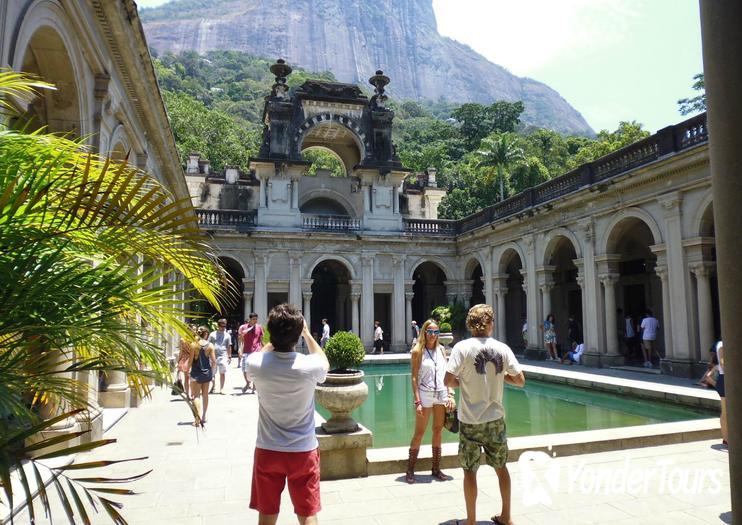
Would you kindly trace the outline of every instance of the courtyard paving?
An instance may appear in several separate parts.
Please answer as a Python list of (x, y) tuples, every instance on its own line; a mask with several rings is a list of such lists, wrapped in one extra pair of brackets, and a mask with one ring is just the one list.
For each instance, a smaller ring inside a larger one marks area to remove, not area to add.
[[(242, 375), (234, 368), (228, 376), (229, 395), (212, 395), (206, 431), (193, 429), (186, 405), (159, 388), (148, 403), (130, 411), (106, 435), (119, 441), (84, 458), (118, 459), (147, 455), (148, 459), (139, 463), (124, 463), (107, 469), (106, 475), (126, 475), (153, 469), (153, 473), (131, 485), (140, 494), (120, 499), (125, 503), (123, 514), (131, 525), (257, 525), (257, 514), (248, 508), (257, 412), (257, 396), (240, 393)], [(535, 456), (532, 462), (512, 463), (514, 521), (518, 524), (688, 524), (731, 523), (728, 454), (714, 441), (698, 442), (567, 457)], [(453, 481), (435, 482), (422, 472), (416, 485), (407, 485), (398, 474), (347, 480), (322, 482), (323, 509), (319, 516), (321, 523), (339, 525), (443, 524), (464, 516), (461, 469), (448, 469)], [(500, 509), (497, 479), (492, 468), (482, 467), (479, 474), (479, 524), (491, 523), (488, 518)], [(284, 493), (279, 524), (296, 523), (288, 496)], [(54, 503), (55, 523), (66, 522), (61, 505)], [(97, 515), (92, 523), (111, 523), (107, 516)], [(25, 512), (18, 516), (15, 523), (29, 523)], [(39, 524), (51, 523), (45, 519), (36, 519)]]

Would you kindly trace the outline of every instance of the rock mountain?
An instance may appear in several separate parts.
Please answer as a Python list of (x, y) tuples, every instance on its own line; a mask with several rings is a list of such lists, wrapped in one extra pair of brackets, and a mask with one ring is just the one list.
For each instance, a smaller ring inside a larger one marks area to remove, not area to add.
[(202, 53), (213, 50), (239, 50), (258, 56), (270, 58), (283, 57), (291, 63), (313, 71), (331, 71), (340, 81), (367, 85), (367, 80), (379, 67), (392, 78), (388, 93), (397, 98), (489, 103), (496, 100), (524, 100), (523, 122), (573, 134), (593, 134), (592, 130), (583, 117), (553, 89), (535, 80), (515, 76), (502, 67), (489, 61), (469, 47), (439, 34), (431, 0), (175, 0), (156, 8), (143, 9), (141, 14), (149, 44), (159, 52), (193, 50)]

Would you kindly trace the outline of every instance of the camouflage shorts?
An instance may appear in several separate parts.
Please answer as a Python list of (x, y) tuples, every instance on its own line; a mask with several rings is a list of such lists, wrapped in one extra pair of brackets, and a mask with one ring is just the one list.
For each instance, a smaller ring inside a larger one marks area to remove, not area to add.
[(501, 468), (505, 466), (508, 455), (508, 450), (506, 434), (506, 426), (504, 418), (480, 424), (474, 424), (460, 423), (459, 435), (460, 439), (458, 453), (459, 462), (464, 470), (476, 471), (479, 465), (482, 447), (484, 449), (487, 464), (495, 468)]

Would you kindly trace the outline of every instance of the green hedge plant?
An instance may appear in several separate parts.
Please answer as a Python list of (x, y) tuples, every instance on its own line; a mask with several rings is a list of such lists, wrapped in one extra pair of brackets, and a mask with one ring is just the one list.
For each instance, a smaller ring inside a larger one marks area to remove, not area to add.
[(446, 322), (444, 322), (440, 324), (439, 328), (441, 333), (449, 333), (453, 330), (450, 324)]
[(325, 347), (325, 351), (333, 373), (343, 373), (353, 371), (362, 363), (365, 356), (365, 350), (363, 344), (358, 336), (351, 332), (343, 331), (339, 331), (331, 336)]

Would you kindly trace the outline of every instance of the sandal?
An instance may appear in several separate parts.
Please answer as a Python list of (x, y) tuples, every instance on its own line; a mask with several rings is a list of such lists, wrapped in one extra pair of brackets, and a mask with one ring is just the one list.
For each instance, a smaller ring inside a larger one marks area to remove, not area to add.
[[(496, 515), (491, 517), (491, 521), (493, 522), (497, 525), (509, 525), (509, 523), (503, 521), (499, 518), (501, 517)], [(512, 524), (512, 520), (510, 523), (511, 524)]]

